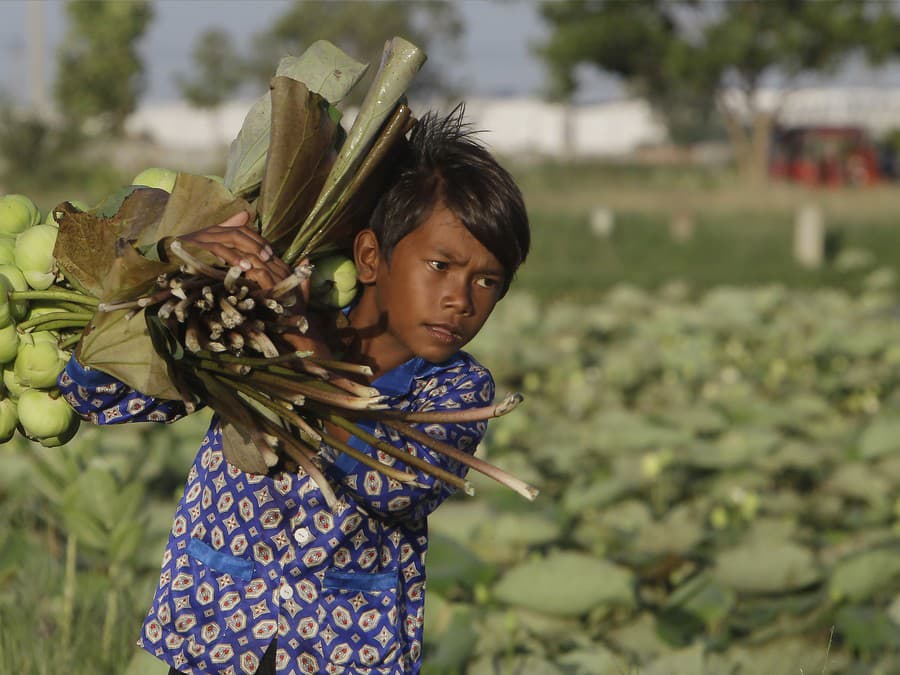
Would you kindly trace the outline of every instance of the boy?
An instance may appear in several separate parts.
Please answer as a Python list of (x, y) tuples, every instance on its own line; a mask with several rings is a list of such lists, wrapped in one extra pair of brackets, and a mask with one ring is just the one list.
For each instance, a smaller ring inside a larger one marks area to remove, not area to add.
[[(320, 454), (339, 501), (334, 511), (326, 506), (317, 485), (304, 473), (245, 474), (223, 460), (220, 428), (215, 416), (189, 474), (164, 557), (161, 577), (138, 644), (170, 665), (172, 673), (417, 673), (420, 669), (427, 539), (426, 517), (452, 490), (421, 472), (416, 485), (401, 485), (324, 446)], [(444, 119), (427, 114), (412, 131), (396, 170), (368, 225), (353, 242), (361, 294), (349, 311), (349, 338), (340, 345), (344, 359), (370, 365), (374, 374), (370, 384), (389, 396), (392, 407), (408, 410), (455, 409), (485, 405), (494, 397), (490, 373), (460, 349), (478, 333), (528, 252), (529, 228), (522, 196), (514, 182), (462, 124), (462, 107)], [(98, 423), (146, 420), (171, 421), (184, 413), (181, 403), (148, 399), (102, 373), (85, 368), (73, 359), (60, 378), (60, 387), (77, 412)], [(213, 252), (229, 265), (239, 264), (264, 288), (290, 272), (241, 216), (183, 239)], [(485, 430), (485, 423), (425, 425), (427, 433), (473, 453)], [(375, 423), (368, 429), (392, 443), (462, 476), (466, 468)], [(293, 347), (329, 357), (333, 348), (313, 331), (288, 337)], [(377, 451), (351, 436), (351, 445), (373, 456)]]

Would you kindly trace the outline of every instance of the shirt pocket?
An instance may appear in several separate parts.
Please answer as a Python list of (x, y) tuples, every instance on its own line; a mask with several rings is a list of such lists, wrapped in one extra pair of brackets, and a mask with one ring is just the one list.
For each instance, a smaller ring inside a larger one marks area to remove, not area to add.
[(269, 643), (277, 631), (277, 607), (270, 603), (271, 589), (257, 573), (255, 562), (214, 548), (200, 539), (190, 538), (187, 548), (188, 567), (176, 568), (170, 587), (174, 629), (183, 636), (193, 636), (200, 645), (208, 645), (228, 635), (243, 637), (258, 651)]
[(322, 629), (319, 634), (325, 654), (331, 664), (346, 666), (362, 666), (369, 667), (388, 664), (395, 661), (400, 651), (398, 639), (398, 604), (397, 600), (398, 570), (375, 573), (351, 572), (329, 569), (324, 576), (320, 605), (324, 613), (322, 617)]

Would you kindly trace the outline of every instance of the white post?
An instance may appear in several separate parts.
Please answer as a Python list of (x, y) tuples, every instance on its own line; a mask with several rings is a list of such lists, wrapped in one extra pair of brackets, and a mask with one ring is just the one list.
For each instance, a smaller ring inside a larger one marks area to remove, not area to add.
[(793, 250), (795, 260), (801, 265), (808, 268), (817, 268), (824, 262), (825, 235), (824, 218), (820, 208), (816, 205), (809, 204), (799, 208), (795, 216)]
[(595, 236), (608, 238), (612, 235), (615, 225), (615, 219), (614, 212), (611, 208), (605, 207), (595, 207), (590, 214), (590, 225), (591, 231)]

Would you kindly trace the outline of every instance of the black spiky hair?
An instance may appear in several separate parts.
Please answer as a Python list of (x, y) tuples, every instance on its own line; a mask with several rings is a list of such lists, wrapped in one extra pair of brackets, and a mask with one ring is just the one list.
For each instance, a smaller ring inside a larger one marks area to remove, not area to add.
[(527, 214), (521, 192), (511, 176), (475, 136), (477, 132), (464, 120), (465, 104), (459, 104), (446, 117), (430, 111), (418, 120), (393, 167), (394, 174), (372, 214), (369, 225), (378, 239), (382, 252), (388, 261), (396, 244), (425, 221), (436, 207), (442, 204), (453, 212), (478, 241), (496, 257), (506, 272), (504, 292), (527, 255), (530, 244), (530, 232)]

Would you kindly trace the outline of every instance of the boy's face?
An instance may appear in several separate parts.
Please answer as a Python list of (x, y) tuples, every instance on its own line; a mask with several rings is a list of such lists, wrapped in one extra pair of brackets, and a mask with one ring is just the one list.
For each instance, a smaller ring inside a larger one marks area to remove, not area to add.
[(506, 273), (497, 258), (480, 243), (451, 211), (439, 204), (425, 221), (397, 243), (388, 262), (379, 252), (373, 287), (374, 301), (385, 329), (382, 347), (407, 355), (404, 361), (415, 355), (434, 363), (446, 361), (472, 339), (482, 327), (502, 293)]

